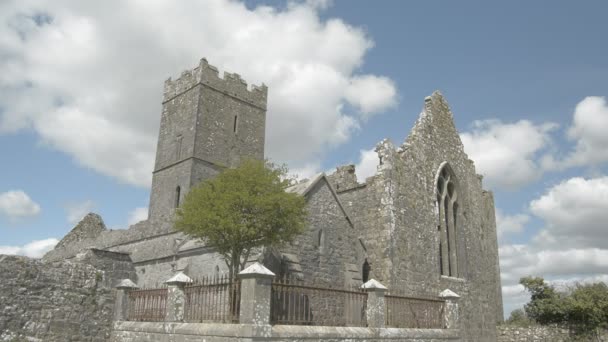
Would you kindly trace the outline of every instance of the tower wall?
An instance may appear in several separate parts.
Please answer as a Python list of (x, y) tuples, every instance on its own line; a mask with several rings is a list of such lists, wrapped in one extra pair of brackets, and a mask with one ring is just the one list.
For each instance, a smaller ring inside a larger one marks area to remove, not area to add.
[[(225, 73), (223, 78), (219, 77), (217, 68), (209, 64), (205, 59), (201, 59), (199, 66), (191, 70), (184, 71), (178, 79), (165, 81), (161, 120), (157, 150), (155, 168), (153, 175), (149, 214), (150, 218), (171, 215), (177, 203), (181, 202), (191, 187), (202, 181), (214, 176), (224, 168), (237, 166), (242, 159), (264, 159), (265, 126), (267, 86), (253, 86), (249, 90), (247, 84), (238, 74)], [(180, 201), (176, 200), (178, 186)]]

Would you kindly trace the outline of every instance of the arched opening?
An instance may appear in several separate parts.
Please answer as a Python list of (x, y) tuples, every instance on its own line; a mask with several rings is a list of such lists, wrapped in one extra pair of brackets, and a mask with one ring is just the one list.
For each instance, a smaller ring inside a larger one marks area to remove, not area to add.
[(457, 247), (457, 240), (456, 236), (458, 232), (457, 220), (458, 206), (458, 185), (457, 180), (449, 164), (443, 163), (438, 172), (436, 183), (437, 227), (439, 235), (439, 254), (438, 252), (440, 273), (447, 276), (458, 277)]
[(369, 264), (367, 259), (366, 258), (362, 266), (362, 279), (363, 283), (366, 283), (369, 279), (370, 272), (371, 268)]
[(176, 187), (175, 196), (175, 208), (178, 208), (180, 204), (181, 189), (180, 186), (178, 186)]

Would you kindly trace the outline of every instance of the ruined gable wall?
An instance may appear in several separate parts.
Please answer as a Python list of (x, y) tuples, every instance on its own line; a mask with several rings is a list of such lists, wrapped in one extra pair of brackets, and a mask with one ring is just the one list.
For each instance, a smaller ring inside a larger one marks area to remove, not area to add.
[[(340, 185), (339, 197), (353, 213), (354, 220), (367, 247), (367, 253), (372, 263), (371, 277), (378, 279), (389, 288), (414, 296), (436, 296), (447, 287), (462, 296), (461, 312), (466, 339), (477, 341), (495, 341), (495, 323), (502, 320), (502, 311), (494, 210), (492, 195), (482, 189), (481, 178), (475, 172), (474, 166), (465, 153), (457, 131), (454, 126), (452, 115), (442, 96), (437, 93), (425, 100), (425, 108), (411, 134), (403, 145), (397, 149), (390, 141), (382, 141), (376, 148), (380, 161), (377, 174), (362, 184), (355, 185), (342, 167), (330, 178)], [(441, 276), (439, 265), (439, 237), (435, 190), (435, 180), (438, 169), (443, 162), (448, 162), (458, 179), (459, 186), (458, 197), (459, 209), (457, 230), (458, 277)]]
[(54, 249), (46, 253), (42, 260), (47, 261), (57, 261), (75, 257), (77, 254), (90, 248), (107, 249), (115, 246), (126, 245), (143, 240), (154, 239), (169, 234), (174, 234), (172, 221), (167, 217), (160, 217), (154, 220), (146, 220), (135, 224), (126, 229), (108, 230), (99, 215), (92, 214), (87, 215), (74, 227), (70, 233), (66, 235)]
[[(499, 285), (495, 226), (490, 222), (494, 215), (493, 205), (482, 188), (481, 179), (476, 173), (472, 162), (468, 159), (453, 123), (452, 115), (446, 102), (440, 94), (436, 93), (425, 100), (425, 110), (396, 158), (391, 158), (392, 170), (390, 176), (395, 184), (395, 201), (397, 224), (400, 228), (394, 245), (395, 280), (409, 292), (436, 294), (447, 287), (462, 296), (460, 310), (466, 339), (478, 341), (494, 341), (496, 337), (495, 325), (502, 315), (497, 306), (497, 289)], [(443, 162), (448, 162), (457, 177), (458, 185), (457, 249), (459, 271), (457, 278), (441, 276), (439, 269), (439, 234), (437, 230), (435, 179), (437, 171)]]
[(102, 251), (88, 251), (72, 261), (50, 262), (16, 256), (0, 256), (0, 333), (0, 341), (20, 340), (54, 342), (76, 341), (89, 342), (103, 342), (110, 336), (114, 303), (113, 288), (120, 279), (132, 276), (133, 271), (128, 256)]

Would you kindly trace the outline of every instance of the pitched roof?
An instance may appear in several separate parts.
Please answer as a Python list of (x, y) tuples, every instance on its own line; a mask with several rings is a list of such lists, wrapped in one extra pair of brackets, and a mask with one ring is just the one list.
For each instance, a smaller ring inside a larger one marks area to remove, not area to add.
[(310, 179), (301, 182), (285, 189), (286, 192), (298, 194), (302, 196), (306, 196), (320, 181), (324, 181), (327, 185), (336, 201), (341, 209), (350, 225), (353, 226), (353, 222), (350, 217), (350, 215), (341, 202), (335, 190), (330, 181), (326, 177), (325, 173), (319, 173)]

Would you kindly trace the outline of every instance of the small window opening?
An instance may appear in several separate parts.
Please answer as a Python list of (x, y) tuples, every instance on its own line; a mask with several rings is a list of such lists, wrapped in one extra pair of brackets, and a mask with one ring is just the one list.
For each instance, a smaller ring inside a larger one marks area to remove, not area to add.
[(236, 133), (237, 133), (238, 117), (238, 115), (235, 115), (234, 117), (233, 128), (233, 132)]
[(317, 238), (317, 245), (320, 253), (323, 253), (325, 241), (324, 242), (325, 238), (323, 229), (319, 230)]
[(371, 268), (366, 258), (365, 260), (362, 267), (362, 279), (363, 283), (365, 283), (369, 280), (369, 276)]
[(175, 150), (176, 160), (177, 160), (181, 159), (182, 141), (183, 139), (181, 135), (178, 135), (176, 138), (176, 152)]
[(180, 200), (181, 190), (180, 186), (178, 186), (176, 187), (175, 196), (175, 208), (178, 208), (180, 204)]

